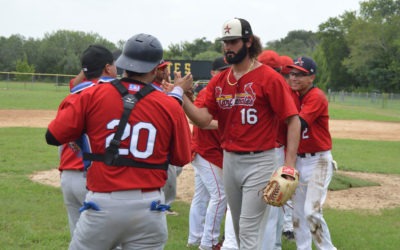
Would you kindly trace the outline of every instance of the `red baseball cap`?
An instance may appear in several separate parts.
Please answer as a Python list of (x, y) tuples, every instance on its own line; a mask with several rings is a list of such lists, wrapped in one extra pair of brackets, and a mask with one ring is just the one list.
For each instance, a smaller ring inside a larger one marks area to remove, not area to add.
[(258, 57), (258, 61), (275, 69), (279, 69), (280, 70), (282, 65), (280, 57), (278, 53), (272, 50), (264, 50)]
[(171, 65), (171, 62), (163, 60), (162, 59), (157, 68), (160, 69), (165, 67), (169, 65), (170, 63)]
[(288, 68), (288, 66), (293, 64), (293, 59), (290, 57), (285, 55), (281, 55), (280, 57), (282, 66), (281, 74), (282, 74), (286, 75), (290, 73), (290, 68)]

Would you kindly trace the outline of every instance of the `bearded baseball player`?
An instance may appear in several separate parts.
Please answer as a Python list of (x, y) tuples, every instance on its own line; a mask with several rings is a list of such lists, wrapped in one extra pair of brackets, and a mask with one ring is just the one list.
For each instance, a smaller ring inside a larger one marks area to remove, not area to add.
[[(82, 207), (87, 192), (86, 185), (86, 179), (84, 171), (83, 154), (82, 148), (86, 142), (86, 135), (83, 135), (79, 141), (72, 141), (61, 146), (60, 153), (60, 163), (59, 167), (61, 183), (61, 188), (63, 195), (64, 201), (67, 211), (71, 238), (80, 215), (79, 209)], [(79, 93), (85, 89), (94, 85), (99, 81), (108, 81), (116, 76), (116, 69), (112, 53), (104, 47), (99, 45), (91, 45), (82, 53), (81, 62), (82, 70), (84, 77), (88, 80), (71, 88), (71, 93), (58, 108), (62, 110), (72, 99), (76, 98)]]
[[(84, 159), (93, 160), (87, 171), (87, 185), (88, 191), (69, 249), (112, 249), (119, 245), (124, 249), (137, 249), (160, 250), (164, 248), (168, 235), (165, 213), (164, 196), (161, 189), (166, 183), (168, 163), (183, 166), (190, 162), (190, 131), (186, 117), (178, 102), (161, 91), (155, 91), (151, 84), (154, 79), (157, 67), (163, 56), (163, 48), (157, 38), (146, 34), (139, 34), (132, 37), (125, 43), (123, 52), (116, 62), (117, 67), (124, 69), (127, 77), (108, 83), (99, 84), (83, 91), (59, 110), (56, 117), (49, 125), (46, 134), (47, 144), (58, 145), (76, 140), (85, 132), (88, 136), (91, 153), (84, 154)], [(191, 74), (174, 80), (182, 85), (192, 85)]]
[[(256, 59), (262, 48), (260, 40), (253, 34), (250, 24), (245, 19), (235, 18), (223, 23), (222, 34), (223, 47), (226, 61), (232, 65), (229, 69), (224, 71), (212, 78), (208, 85), (205, 100), (203, 107), (198, 108), (185, 98), (183, 107), (186, 113), (193, 122), (200, 127), (206, 127), (215, 116), (218, 120), (218, 128), (221, 135), (221, 146), (223, 150), (223, 171), (224, 185), (228, 203), (230, 207), (236, 236), (240, 249), (260, 249), (262, 242), (268, 214), (269, 206), (264, 203), (261, 190), (265, 187), (276, 166), (275, 149), (279, 120), (286, 120), (288, 127), (287, 152), (284, 165), (294, 167), (300, 133), (300, 123), (297, 109), (281, 75), (268, 66), (259, 63)], [(178, 84), (186, 91), (193, 86)]]
[(290, 65), (291, 70), (290, 74), (290, 78), (292, 89), (298, 93), (300, 102), (301, 136), (296, 165), (300, 175), (299, 184), (293, 198), (293, 221), (296, 244), (298, 250), (312, 250), (312, 240), (318, 249), (331, 250), (337, 250), (332, 243), (329, 230), (326, 222), (323, 217), (322, 208), (326, 198), (329, 184), (333, 175), (332, 156), (331, 152), (332, 144), (329, 128), (328, 101), (323, 91), (316, 87), (313, 83), (317, 69), (315, 62), (311, 58), (305, 57), (300, 57), (294, 60), (294, 64)]

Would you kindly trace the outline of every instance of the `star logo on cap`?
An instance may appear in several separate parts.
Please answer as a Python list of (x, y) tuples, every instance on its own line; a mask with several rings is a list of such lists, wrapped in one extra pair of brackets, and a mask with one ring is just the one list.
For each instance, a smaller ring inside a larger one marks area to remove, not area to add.
[(230, 34), (231, 27), (228, 26), (230, 25), (226, 25), (224, 29), (225, 30), (224, 34)]
[(303, 66), (304, 62), (300, 56), (300, 59), (299, 57), (295, 63), (296, 65)]

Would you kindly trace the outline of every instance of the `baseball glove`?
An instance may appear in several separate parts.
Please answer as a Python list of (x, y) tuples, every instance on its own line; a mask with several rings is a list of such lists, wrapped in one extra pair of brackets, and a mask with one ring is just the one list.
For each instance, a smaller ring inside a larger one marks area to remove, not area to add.
[(299, 180), (299, 174), (297, 170), (292, 167), (286, 166), (282, 166), (276, 170), (272, 175), (267, 185), (263, 191), (263, 197), (265, 202), (270, 205), (280, 207), (284, 205), (293, 195), (297, 187)]

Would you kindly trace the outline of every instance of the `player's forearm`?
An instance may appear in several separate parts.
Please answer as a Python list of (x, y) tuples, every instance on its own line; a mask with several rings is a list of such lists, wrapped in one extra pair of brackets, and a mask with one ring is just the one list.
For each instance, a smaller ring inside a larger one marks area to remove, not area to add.
[(186, 95), (184, 95), (183, 107), (186, 114), (193, 123), (197, 126), (201, 128), (203, 128), (209, 125), (212, 120), (212, 116), (208, 112), (207, 108), (199, 108), (192, 103)]
[(202, 128), (204, 130), (213, 130), (218, 129), (218, 121), (216, 120), (212, 120), (207, 126)]
[(75, 78), (73, 82), (73, 86), (75, 86), (84, 81), (85, 77), (83, 70), (80, 71), (80, 72)]
[(290, 117), (288, 119), (287, 145), (285, 157), (285, 165), (295, 167), (295, 166), (297, 155), (298, 146), (300, 141), (300, 132), (301, 124), (298, 116), (297, 115)]

